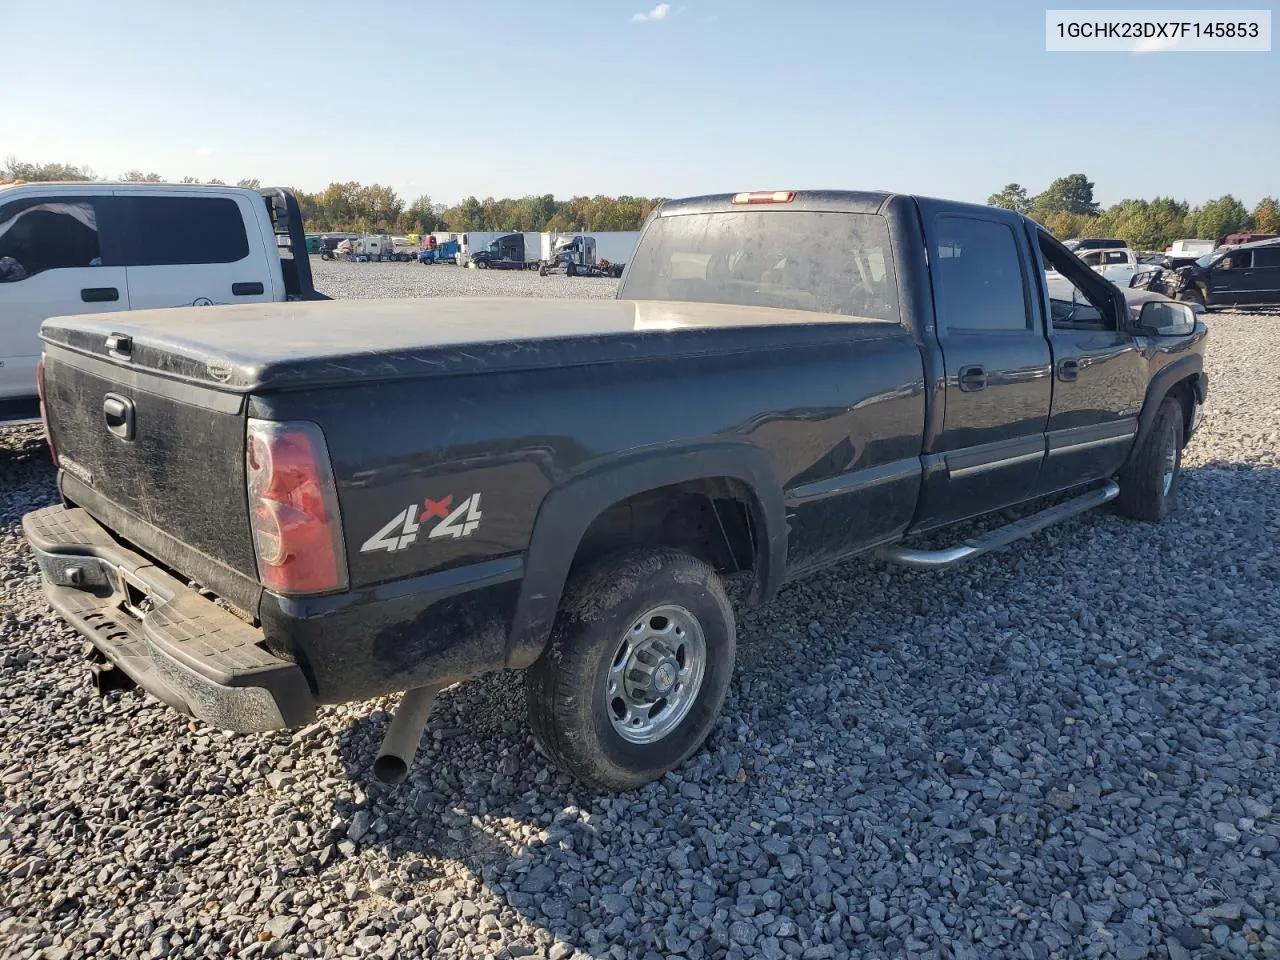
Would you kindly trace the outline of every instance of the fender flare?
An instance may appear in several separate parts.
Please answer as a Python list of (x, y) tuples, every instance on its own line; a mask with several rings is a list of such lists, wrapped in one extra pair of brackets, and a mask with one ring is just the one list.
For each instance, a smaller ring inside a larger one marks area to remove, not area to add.
[(743, 483), (752, 495), (752, 521), (758, 536), (756, 565), (760, 601), (772, 599), (783, 579), (786, 564), (787, 524), (781, 487), (765, 454), (758, 448), (741, 440), (644, 451), (607, 460), (551, 489), (540, 505), (524, 563), (525, 572), (507, 644), (506, 667), (528, 667), (538, 658), (546, 644), (575, 555), (590, 524), (608, 508), (635, 495), (674, 484), (714, 478), (726, 478)]
[(1203, 402), (1207, 392), (1205, 375), (1203, 371), (1203, 356), (1198, 353), (1191, 353), (1169, 364), (1156, 373), (1149, 384), (1139, 420), (1138, 429), (1129, 458), (1130, 463), (1141, 448), (1153, 425), (1162, 403), (1176, 385), (1187, 379), (1193, 379), (1193, 388), (1199, 401)]

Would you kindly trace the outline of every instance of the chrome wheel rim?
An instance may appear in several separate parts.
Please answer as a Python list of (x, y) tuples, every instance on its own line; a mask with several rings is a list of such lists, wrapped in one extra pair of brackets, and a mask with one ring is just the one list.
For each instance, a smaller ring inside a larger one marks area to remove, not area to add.
[(1162, 477), (1162, 494), (1167, 497), (1171, 490), (1173, 483), (1177, 465), (1177, 449), (1176, 445), (1171, 445), (1167, 451), (1164, 460), (1164, 471)]
[(705, 636), (698, 620), (685, 608), (675, 605), (660, 605), (637, 617), (616, 648), (605, 678), (605, 706), (614, 729), (625, 741), (638, 744), (654, 743), (669, 735), (687, 716), (699, 693), (705, 672), (706, 658)]

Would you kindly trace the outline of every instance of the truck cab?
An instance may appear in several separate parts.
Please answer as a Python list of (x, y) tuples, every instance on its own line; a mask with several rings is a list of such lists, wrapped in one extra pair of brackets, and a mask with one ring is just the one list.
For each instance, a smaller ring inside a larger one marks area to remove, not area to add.
[(0, 419), (28, 419), (35, 409), (40, 325), (47, 317), (179, 306), (198, 306), (306, 299), (314, 295), (306, 244), (296, 200), (286, 191), (214, 186), (137, 183), (71, 182), (0, 185), (0, 392)]
[(523, 233), (511, 233), (492, 240), (485, 249), (478, 250), (471, 254), (469, 260), (470, 265), (477, 268), (504, 269), (526, 269), (536, 263), (538, 246), (535, 240), (530, 242), (530, 235)]

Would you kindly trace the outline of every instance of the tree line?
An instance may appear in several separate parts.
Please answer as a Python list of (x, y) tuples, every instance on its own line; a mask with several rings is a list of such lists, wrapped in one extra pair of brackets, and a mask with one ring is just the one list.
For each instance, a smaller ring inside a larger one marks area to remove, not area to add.
[(988, 205), (1010, 209), (1031, 216), (1060, 238), (1101, 237), (1122, 239), (1139, 250), (1162, 250), (1178, 239), (1200, 238), (1214, 240), (1235, 232), (1280, 233), (1280, 205), (1274, 197), (1264, 197), (1251, 211), (1230, 193), (1196, 206), (1170, 197), (1156, 197), (1151, 200), (1125, 199), (1104, 209), (1093, 199), (1094, 184), (1083, 172), (1056, 178), (1044, 191), (1033, 196), (1020, 184), (1011, 183), (987, 199)]
[[(421, 195), (408, 204), (389, 186), (336, 181), (316, 193), (295, 189), (307, 232), (339, 232), (420, 234), (437, 231), (506, 230), (521, 231), (638, 230), (649, 213), (664, 198), (584, 196), (559, 201), (551, 194), (518, 198), (467, 198), (452, 207), (436, 203), (427, 195)], [(89, 167), (59, 163), (35, 164), (9, 156), (0, 167), (0, 181), (101, 180)], [(130, 182), (165, 182), (159, 173), (133, 169), (124, 172), (119, 179)], [(237, 181), (235, 185), (257, 189), (261, 183), (256, 178)], [(176, 182), (188, 184), (201, 182), (189, 175)], [(224, 184), (215, 178), (208, 183)]]
[[(580, 196), (560, 201), (550, 194), (517, 198), (467, 198), (452, 207), (436, 203), (425, 193), (407, 204), (391, 187), (350, 181), (332, 183), (318, 192), (295, 190), (308, 232), (338, 231), (419, 234), (444, 230), (458, 232), (475, 230), (562, 231), (586, 230), (605, 231), (637, 229), (662, 198), (623, 196)], [(1060, 238), (1092, 236), (1121, 238), (1137, 249), (1161, 250), (1178, 238), (1215, 239), (1240, 230), (1280, 234), (1280, 205), (1274, 197), (1263, 198), (1251, 211), (1229, 194), (1196, 206), (1175, 198), (1125, 199), (1103, 210), (1094, 199), (1094, 183), (1082, 172), (1057, 178), (1041, 192), (1032, 196), (1021, 184), (1011, 183), (987, 199), (987, 204), (1029, 214)], [(0, 178), (32, 181), (100, 179), (89, 167), (59, 163), (35, 164), (9, 156), (0, 167)], [(119, 178), (130, 182), (163, 182), (158, 173), (131, 168)], [(258, 179), (237, 180), (237, 186), (259, 188)], [(190, 175), (177, 182), (200, 183)]]

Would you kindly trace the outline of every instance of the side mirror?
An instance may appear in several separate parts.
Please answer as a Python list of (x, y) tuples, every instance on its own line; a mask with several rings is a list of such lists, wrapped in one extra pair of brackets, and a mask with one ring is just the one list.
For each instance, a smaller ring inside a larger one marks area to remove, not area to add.
[(1149, 301), (1142, 306), (1138, 320), (1138, 325), (1145, 334), (1156, 336), (1187, 336), (1195, 330), (1196, 314), (1192, 307), (1187, 303), (1171, 301)]

